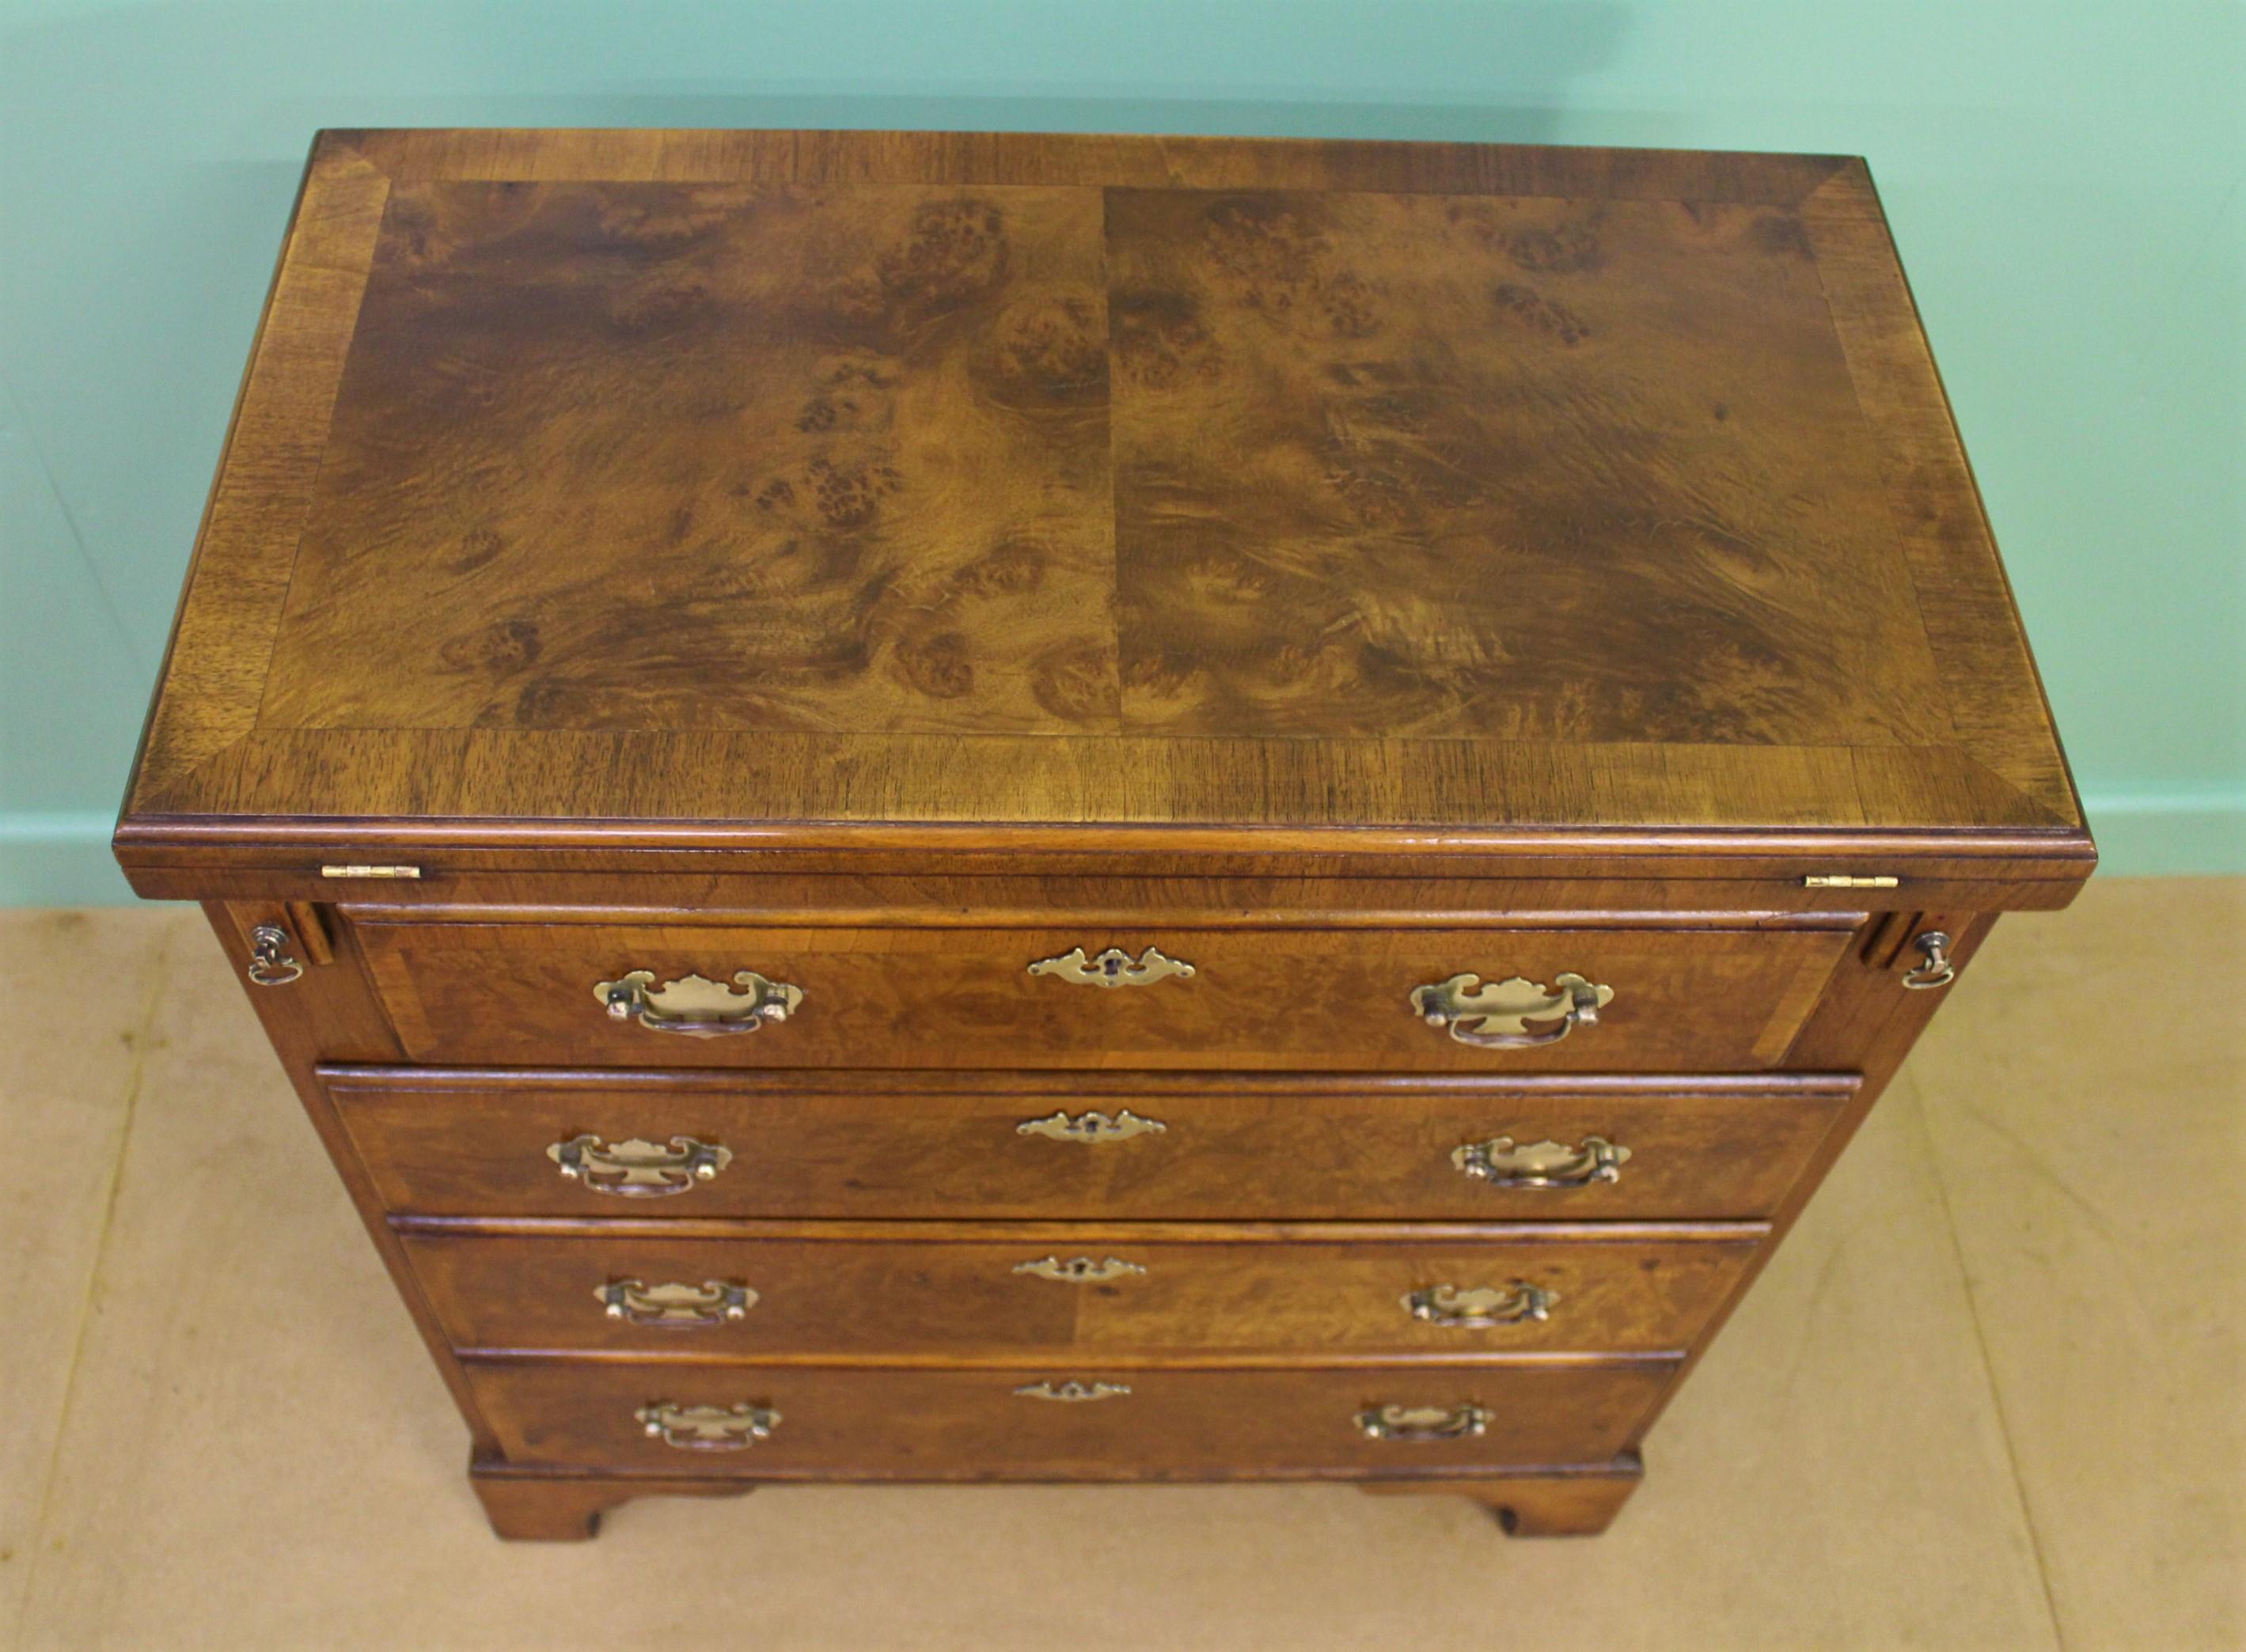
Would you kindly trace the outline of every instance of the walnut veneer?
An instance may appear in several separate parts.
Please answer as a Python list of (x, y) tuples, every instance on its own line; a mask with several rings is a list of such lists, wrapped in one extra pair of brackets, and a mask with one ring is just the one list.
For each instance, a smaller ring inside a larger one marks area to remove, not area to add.
[(807, 1480), (1323, 1479), (1476, 1497), (1522, 1533), (1601, 1530), (1637, 1482), (1647, 1430), (1828, 1168), (1998, 912), (2066, 903), (2095, 856), (1868, 172), (1856, 160), (1462, 146), (917, 133), (328, 132), (316, 139), (198, 544), (116, 844), (137, 889), (203, 902), (468, 1425), (475, 1485), (502, 1534), (582, 1538), (618, 1501)]

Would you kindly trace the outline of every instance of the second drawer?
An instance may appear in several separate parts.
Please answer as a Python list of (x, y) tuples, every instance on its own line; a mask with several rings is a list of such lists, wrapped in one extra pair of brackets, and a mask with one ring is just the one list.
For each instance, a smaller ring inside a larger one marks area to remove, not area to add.
[(324, 1067), (320, 1075), (385, 1209), (446, 1217), (1457, 1220), (1761, 1220), (1779, 1208), (1856, 1089), (1846, 1074), (1637, 1079), (1169, 1077), (1160, 1075), (752, 1074), (590, 1073)]
[(1376, 1225), (766, 1224), (720, 1234), (710, 1223), (594, 1224), (564, 1234), (525, 1225), (501, 1234), (404, 1222), (400, 1234), (423, 1288), (455, 1346), (469, 1349), (604, 1351), (775, 1363), (872, 1357), (1028, 1359), (1065, 1351), (1106, 1356), (1263, 1360), (1524, 1353), (1662, 1354), (1684, 1352), (1732, 1290), (1766, 1231), (1759, 1225), (1388, 1227)]

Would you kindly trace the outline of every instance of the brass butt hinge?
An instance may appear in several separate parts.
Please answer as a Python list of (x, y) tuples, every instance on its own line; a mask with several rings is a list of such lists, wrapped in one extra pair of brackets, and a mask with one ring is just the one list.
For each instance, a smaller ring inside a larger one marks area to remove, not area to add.
[(419, 880), (422, 874), (419, 866), (403, 865), (323, 865), (320, 869), (321, 877), (330, 879), (390, 879)]
[(1900, 878), (1889, 874), (1866, 875), (1847, 874), (1807, 874), (1801, 880), (1803, 887), (1810, 888), (1855, 888), (1890, 889), (1899, 887)]

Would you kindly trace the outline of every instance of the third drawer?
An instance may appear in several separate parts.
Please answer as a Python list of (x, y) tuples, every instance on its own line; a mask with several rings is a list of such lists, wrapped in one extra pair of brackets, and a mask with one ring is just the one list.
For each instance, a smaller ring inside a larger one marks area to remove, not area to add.
[(1009, 1361), (1055, 1355), (1298, 1363), (1305, 1360), (1569, 1353), (1646, 1355), (1684, 1352), (1736, 1286), (1766, 1230), (1759, 1225), (1532, 1224), (1485, 1227), (1340, 1224), (716, 1224), (614, 1222), (473, 1232), (407, 1221), (401, 1234), (419, 1281), (453, 1343), (464, 1349), (597, 1352), (763, 1362), (913, 1357)]
[(1602, 1078), (1298, 1078), (1080, 1075), (601, 1073), (330, 1066), (321, 1076), (384, 1207), (393, 1213), (454, 1217), (1480, 1220), (1759, 1220), (1775, 1213), (1848, 1105), (1858, 1081), (1845, 1075)]

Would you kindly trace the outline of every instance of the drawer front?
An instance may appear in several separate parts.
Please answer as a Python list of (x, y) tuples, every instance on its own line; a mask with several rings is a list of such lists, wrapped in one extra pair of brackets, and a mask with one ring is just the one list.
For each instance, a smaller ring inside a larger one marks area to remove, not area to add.
[[(1769, 1067), (1781, 1060), (1843, 949), (1848, 932), (1827, 928), (1548, 928), (1399, 930), (1215, 929), (1132, 933), (1007, 929), (736, 928), (516, 921), (361, 924), (362, 945), (378, 993), (411, 1057), (426, 1063), (787, 1068), (1214, 1068), (1257, 1070), (1731, 1071)], [(1414, 992), (1469, 976), (1456, 990), (1498, 1018), (1483, 1020), (1462, 1006), (1440, 1027), (1414, 1009)], [(1610, 993), (1590, 1023), (1569, 1025), (1565, 976)], [(1553, 1008), (1507, 1019), (1501, 1010), (1541, 1001)], [(1093, 963), (1113, 949), (1118, 984)], [(748, 1014), (762, 1002), (785, 1019)], [(1490, 1045), (1490, 1037), (1543, 1041)]]
[(1292, 1363), (1343, 1354), (1474, 1356), (1528, 1352), (1682, 1353), (1729, 1295), (1763, 1234), (1759, 1228), (1604, 1231), (1598, 1226), (1521, 1227), (1483, 1236), (1404, 1228), (1371, 1239), (1347, 1228), (1180, 1229), (1024, 1225), (932, 1239), (900, 1223), (881, 1235), (800, 1226), (752, 1238), (673, 1237), (674, 1224), (633, 1223), (569, 1236), (406, 1233), (404, 1241), (423, 1288), (454, 1343), (463, 1349), (602, 1351), (756, 1360), (971, 1355), (989, 1358), (1125, 1354), (1181, 1357), (1230, 1352)]
[[(436, 1216), (923, 1219), (942, 1217), (1456, 1220), (1759, 1219), (1771, 1214), (1811, 1159), (1855, 1088), (1848, 1078), (1773, 1076), (1732, 1080), (1223, 1080), (1221, 1091), (1169, 1076), (1089, 1078), (1083, 1084), (936, 1074), (711, 1075), (484, 1073), (335, 1067), (322, 1078), (387, 1209)], [(621, 1174), (611, 1169), (633, 1141), (651, 1145), (657, 1166)], [(677, 1139), (711, 1150), (696, 1176)]]
[[(1145, 1370), (1065, 1364), (961, 1370), (471, 1362), (466, 1369), (477, 1402), (510, 1462), (664, 1473), (711, 1473), (752, 1478), (1136, 1479), (1377, 1475), (1605, 1461), (1625, 1445), (1674, 1375), (1676, 1361), (1263, 1370)], [(1377, 1434), (1359, 1423), (1394, 1406)]]

